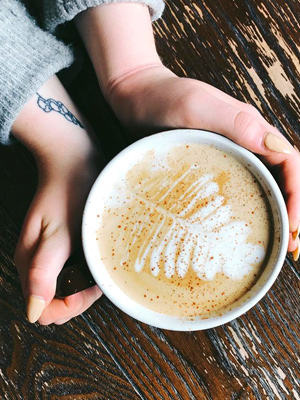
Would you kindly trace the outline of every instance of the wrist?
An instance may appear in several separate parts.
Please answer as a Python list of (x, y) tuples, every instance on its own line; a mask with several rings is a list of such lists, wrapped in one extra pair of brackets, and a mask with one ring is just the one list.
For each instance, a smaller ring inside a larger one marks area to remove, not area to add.
[(64, 151), (84, 147), (85, 143), (88, 145), (90, 139), (87, 132), (90, 128), (57, 77), (54, 75), (45, 83), (25, 105), (16, 119), (12, 127), (12, 132), (15, 137), (31, 151), (33, 155), (37, 160), (49, 157), (55, 157), (57, 153), (62, 155)]
[(167, 69), (161, 62), (156, 62), (150, 63), (144, 62), (136, 65), (121, 75), (113, 78), (107, 83), (106, 88), (106, 98), (110, 105), (113, 107), (115, 100), (120, 97), (124, 97), (127, 98), (132, 96), (138, 90), (140, 90), (147, 85), (153, 76), (161, 73)]
[(36, 161), (40, 174), (44, 176), (62, 175), (66, 175), (70, 170), (74, 170), (77, 163), (80, 167), (84, 163), (93, 164), (99, 157), (93, 141), (93, 132), (88, 123), (81, 114), (56, 76), (52, 76), (37, 92), (23, 108), (14, 123), (12, 129), (13, 134), (21, 143), (27, 147), (34, 157)]
[(122, 123), (130, 127), (132, 121), (142, 121), (147, 119), (148, 109), (154, 106), (159, 106), (159, 99), (155, 98), (154, 100), (156, 104), (152, 104), (152, 94), (160, 89), (165, 90), (164, 87), (177, 76), (162, 64), (155, 65), (149, 65), (138, 68), (130, 73), (123, 76), (113, 82), (109, 88), (107, 100), (117, 116)]

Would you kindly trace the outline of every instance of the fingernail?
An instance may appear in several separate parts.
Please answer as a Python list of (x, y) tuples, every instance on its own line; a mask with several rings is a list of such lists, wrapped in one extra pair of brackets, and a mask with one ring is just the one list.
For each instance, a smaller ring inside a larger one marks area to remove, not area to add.
[(299, 222), (298, 229), (292, 233), (292, 236), (293, 240), (296, 240), (299, 235), (300, 231), (300, 224)]
[(292, 252), (294, 261), (297, 261), (299, 257), (300, 247), (300, 241), (298, 237), (297, 240), (297, 248)]
[(38, 320), (42, 313), (45, 307), (45, 302), (42, 298), (30, 295), (28, 299), (27, 306), (27, 317), (29, 321), (29, 322), (34, 323)]
[(266, 147), (270, 150), (275, 152), (287, 154), (291, 154), (292, 150), (292, 148), (289, 144), (288, 142), (276, 135), (270, 132), (267, 132), (264, 139), (264, 143)]

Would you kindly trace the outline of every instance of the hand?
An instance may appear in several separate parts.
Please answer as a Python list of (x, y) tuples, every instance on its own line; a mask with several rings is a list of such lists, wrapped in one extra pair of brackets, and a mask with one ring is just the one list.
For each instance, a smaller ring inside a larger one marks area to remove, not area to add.
[[(79, 243), (82, 212), (88, 192), (100, 170), (100, 156), (96, 150), (90, 136), (90, 128), (85, 129), (82, 124), (74, 123), (57, 112), (52, 111), (44, 112), (38, 106), (38, 97), (34, 96), (24, 108), (13, 126), (14, 135), (30, 149), (35, 157), (39, 173), (39, 184), (34, 198), (25, 219), (15, 253), (15, 262), (20, 276), (22, 288), (27, 304), (27, 312), (29, 321), (34, 323), (37, 319), (40, 324), (46, 325), (52, 323), (61, 324), (84, 311), (102, 295), (100, 289), (96, 286), (63, 299), (54, 299), (57, 277), (64, 264)], [(82, 122), (82, 117), (56, 77), (54, 77), (41, 88), (39, 92), (45, 99), (52, 98), (62, 100), (66, 108), (78, 116)], [(88, 126), (86, 120), (83, 125)]]
[(112, 3), (91, 8), (79, 14), (75, 19), (75, 23), (92, 61), (103, 93), (119, 118), (128, 128), (139, 136), (149, 133), (174, 128), (190, 128), (211, 130), (226, 136), (242, 146), (261, 156), (266, 165), (276, 173), (278, 182), (286, 199), (290, 226), (290, 239), (288, 249), (292, 251), (295, 259), (299, 256), (300, 188), (300, 155), (280, 133), (265, 120), (255, 108), (234, 99), (210, 85), (191, 79), (179, 78), (162, 65), (155, 48), (155, 44), (148, 9), (139, 3), (120, 2), (122, 3)]
[[(59, 324), (64, 322), (86, 310), (93, 302), (101, 296), (101, 290), (96, 286), (61, 300), (54, 298), (56, 287), (56, 279), (61, 269), (78, 243), (80, 233), (81, 217), (86, 196), (98, 172), (97, 166), (89, 165), (88, 159), (83, 165), (79, 165), (77, 164), (61, 170), (57, 164), (54, 171), (47, 170), (47, 174), (41, 173), (39, 186), (26, 217), (15, 253), (15, 260), (20, 276), (23, 292), (28, 301), (29, 319), (32, 323), (39, 316), (39, 324), (46, 324), (53, 323)], [(40, 318), (39, 311), (45, 309)]]
[(289, 251), (293, 251), (294, 259), (299, 255), (300, 188), (300, 155), (278, 131), (266, 121), (254, 107), (239, 101), (205, 83), (191, 79), (179, 78), (166, 68), (162, 66), (144, 66), (141, 70), (124, 76), (112, 82), (107, 89), (107, 97), (119, 119), (134, 133), (138, 136), (174, 128), (189, 128), (210, 130), (221, 134), (260, 156), (263, 162), (274, 172), (285, 197), (289, 216), (290, 230)]

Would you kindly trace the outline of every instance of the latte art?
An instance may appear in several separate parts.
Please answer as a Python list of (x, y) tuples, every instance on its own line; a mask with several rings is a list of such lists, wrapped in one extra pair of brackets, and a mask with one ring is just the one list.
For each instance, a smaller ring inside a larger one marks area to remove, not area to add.
[(244, 296), (258, 280), (269, 258), (269, 246), (273, 240), (273, 222), (269, 204), (263, 189), (249, 170), (233, 157), (213, 147), (194, 143), (186, 146), (175, 146), (157, 151), (152, 150), (145, 153), (143, 157), (124, 174), (120, 173), (120, 178), (111, 185), (109, 194), (105, 193), (106, 199), (100, 217), (100, 226), (97, 235), (101, 261), (118, 287), (138, 303), (152, 310), (170, 315), (207, 318), (218, 313)]
[[(132, 251), (137, 254), (134, 264), (135, 271), (139, 272), (144, 269), (147, 261), (152, 275), (156, 277), (163, 271), (166, 277), (171, 278), (176, 274), (182, 278), (186, 276), (188, 269), (192, 268), (201, 280), (214, 280), (216, 273), (222, 273), (232, 279), (240, 279), (252, 269), (252, 264), (260, 262), (265, 254), (264, 247), (246, 242), (247, 238), (251, 232), (250, 226), (244, 221), (235, 220), (231, 206), (226, 204), (225, 198), (220, 193), (219, 186), (212, 174), (201, 175), (200, 166), (194, 165), (184, 172), (171, 173), (163, 180), (161, 188), (156, 192), (157, 176), (150, 180), (140, 181), (139, 184), (127, 198), (128, 218), (123, 222), (121, 233), (115, 246), (124, 246), (124, 252), (128, 256), (121, 261), (122, 266), (129, 259), (129, 255)], [(180, 190), (181, 196), (176, 196)], [(152, 222), (149, 225), (149, 216)], [(199, 173), (199, 178), (194, 180)]]

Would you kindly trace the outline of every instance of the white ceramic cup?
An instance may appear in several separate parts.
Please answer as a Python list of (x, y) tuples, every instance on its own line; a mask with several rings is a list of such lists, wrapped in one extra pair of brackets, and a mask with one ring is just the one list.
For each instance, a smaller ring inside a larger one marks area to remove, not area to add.
[[(255, 305), (268, 291), (277, 277), (283, 265), (287, 250), (289, 235), (289, 223), (285, 203), (279, 187), (271, 174), (261, 161), (253, 154), (224, 137), (210, 132), (197, 130), (174, 130), (156, 134), (140, 140), (131, 145), (118, 154), (103, 170), (95, 182), (88, 197), (84, 211), (82, 228), (84, 253), (90, 270), (96, 282), (103, 292), (117, 307), (137, 320), (159, 328), (180, 331), (202, 330), (215, 327), (226, 323), (242, 315)], [(109, 196), (111, 188), (115, 183), (120, 181), (120, 173), (124, 176), (129, 169), (143, 158), (144, 154), (151, 149), (164, 148), (170, 146), (186, 145), (191, 143), (212, 144), (216, 148), (231, 154), (250, 170), (260, 183), (268, 197), (274, 220), (274, 228), (278, 233), (278, 240), (273, 249), (276, 253), (275, 261), (267, 265), (258, 281), (234, 307), (218, 316), (202, 319), (198, 317), (190, 318), (170, 316), (153, 311), (137, 303), (120, 289), (113, 280), (101, 261), (98, 243), (96, 239), (96, 233), (100, 226), (98, 215), (102, 212), (105, 196)]]

